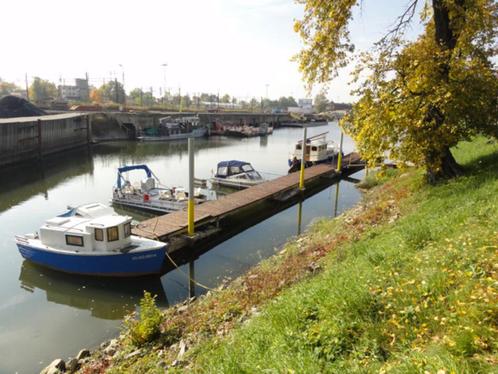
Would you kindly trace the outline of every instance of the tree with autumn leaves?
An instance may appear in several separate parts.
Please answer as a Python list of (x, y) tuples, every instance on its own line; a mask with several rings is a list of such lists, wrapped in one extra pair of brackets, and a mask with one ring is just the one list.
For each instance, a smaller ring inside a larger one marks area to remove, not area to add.
[[(494, 0), (431, 0), (422, 5), (421, 18), (425, 31), (414, 41), (404, 40), (404, 30), (416, 15), (421, 0), (411, 0), (404, 13), (399, 16), (394, 26), (369, 52), (361, 54), (354, 76), (359, 87), (353, 92), (360, 98), (341, 125), (354, 138), (363, 158), (373, 166), (386, 152), (401, 163), (408, 162), (426, 167), (429, 182), (460, 175), (461, 169), (449, 150), (460, 141), (478, 134), (498, 137), (498, 85), (497, 72), (492, 60), (496, 50), (498, 7)], [(354, 47), (349, 38), (348, 28), (353, 8), (358, 5), (359, 0), (297, 0), (305, 6), (304, 18), (295, 22), (295, 28), (306, 45), (297, 57), (304, 78), (309, 87), (317, 83), (326, 84), (335, 77), (339, 68), (346, 66), (353, 54)]]

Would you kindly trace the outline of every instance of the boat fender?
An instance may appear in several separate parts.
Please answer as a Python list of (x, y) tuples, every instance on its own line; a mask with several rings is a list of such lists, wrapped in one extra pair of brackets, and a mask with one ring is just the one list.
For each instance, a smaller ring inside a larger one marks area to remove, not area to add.
[(150, 198), (149, 194), (144, 194), (143, 196), (143, 200), (144, 202), (148, 202), (150, 199)]

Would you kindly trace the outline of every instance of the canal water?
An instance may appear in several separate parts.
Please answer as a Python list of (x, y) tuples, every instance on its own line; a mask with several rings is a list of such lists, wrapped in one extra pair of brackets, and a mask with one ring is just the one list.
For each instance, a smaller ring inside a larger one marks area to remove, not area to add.
[[(35, 166), (21, 166), (0, 171), (0, 311), (0, 373), (37, 373), (54, 358), (74, 356), (82, 347), (91, 348), (118, 334), (123, 316), (134, 310), (145, 289), (156, 294), (159, 306), (164, 307), (180, 302), (188, 297), (188, 264), (159, 277), (135, 279), (107, 279), (72, 276), (40, 268), (23, 260), (14, 244), (14, 235), (37, 231), (43, 221), (64, 211), (67, 206), (97, 201), (107, 203), (111, 197), (112, 187), (115, 183), (117, 167), (127, 164), (146, 163), (166, 186), (186, 186), (188, 171), (187, 142), (159, 143), (114, 142), (56, 155)], [(195, 261), (195, 278), (202, 284), (212, 287), (218, 286), (224, 279), (236, 277), (261, 260), (274, 254), (283, 243), (303, 229), (315, 218), (332, 216), (352, 207), (360, 198), (360, 194), (352, 183), (341, 181), (338, 201), (336, 201), (336, 185), (327, 188), (304, 201), (302, 205), (302, 228), (298, 227), (298, 206), (293, 206), (244, 231), (210, 250)], [(302, 129), (283, 128), (266, 137), (243, 139), (220, 137), (196, 140), (195, 164), (196, 178), (210, 178), (219, 160), (239, 159), (251, 162), (255, 168), (272, 177), (286, 174), (288, 156), (295, 142), (302, 137)], [(338, 141), (340, 132), (335, 122), (328, 125), (310, 128), (307, 134), (312, 135), (328, 131), (327, 138)], [(355, 146), (346, 136), (343, 150), (348, 154)], [(197, 296), (205, 291), (198, 287), (196, 291)], [(133, 214), (136, 219), (144, 218), (139, 214)], [(361, 178), (361, 171), (355, 176)]]

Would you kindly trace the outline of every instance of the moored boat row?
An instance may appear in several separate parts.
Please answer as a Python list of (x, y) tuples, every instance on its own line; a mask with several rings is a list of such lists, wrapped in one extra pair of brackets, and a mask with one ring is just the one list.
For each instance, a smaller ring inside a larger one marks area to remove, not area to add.
[[(131, 235), (131, 217), (118, 214), (111, 208), (99, 203), (92, 203), (73, 208), (58, 216), (47, 220), (36, 233), (17, 235), (15, 239), (20, 253), (24, 258), (36, 264), (64, 272), (79, 274), (105, 276), (135, 276), (161, 273), (168, 245), (159, 241)], [(113, 188), (112, 204), (159, 213), (168, 213), (180, 210), (186, 210), (189, 196), (183, 187), (164, 187), (157, 177), (146, 164), (122, 166), (118, 170), (116, 184)], [(267, 180), (248, 162), (239, 160), (227, 160), (218, 163), (215, 174), (209, 179), (210, 189), (219, 186), (241, 189), (257, 185)], [(340, 151), (334, 142), (327, 141), (324, 133), (297, 142), (289, 158), (290, 172), (297, 169), (301, 162), (303, 151), (305, 166), (333, 160)], [(132, 184), (125, 173), (141, 169), (145, 174), (145, 178)], [(194, 202), (199, 205), (208, 200), (207, 195), (200, 189), (195, 189)]]

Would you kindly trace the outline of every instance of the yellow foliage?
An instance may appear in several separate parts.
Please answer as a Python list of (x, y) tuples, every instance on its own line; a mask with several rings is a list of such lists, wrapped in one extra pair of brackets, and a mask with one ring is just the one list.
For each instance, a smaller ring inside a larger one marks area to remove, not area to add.
[[(355, 140), (363, 158), (373, 165), (386, 156), (402, 164), (409, 163), (424, 166), (433, 174), (448, 173), (447, 161), (452, 159), (449, 148), (479, 132), (498, 137), (498, 85), (497, 72), (491, 60), (494, 55), (494, 42), (498, 36), (498, 5), (492, 0), (474, 0), (471, 5), (459, 0), (433, 0), (431, 13), (426, 5), (421, 15), (425, 30), (417, 40), (408, 43), (402, 40), (402, 22), (398, 32), (390, 34), (376, 45), (374, 51), (357, 56), (358, 64), (353, 75), (353, 80), (361, 84), (354, 93), (360, 97), (349, 116), (342, 121), (342, 126)], [(348, 36), (348, 25), (352, 15), (352, 8), (359, 2), (354, 0), (323, 1), (317, 0), (299, 0), (305, 7), (303, 19), (295, 23), (295, 29), (303, 39), (305, 47), (297, 56), (304, 79), (309, 87), (317, 83), (328, 83), (337, 73), (337, 69), (345, 65), (353, 48)], [(440, 34), (446, 26), (449, 31), (444, 40), (436, 36)], [(437, 11), (448, 17), (447, 21), (435, 15)]]

